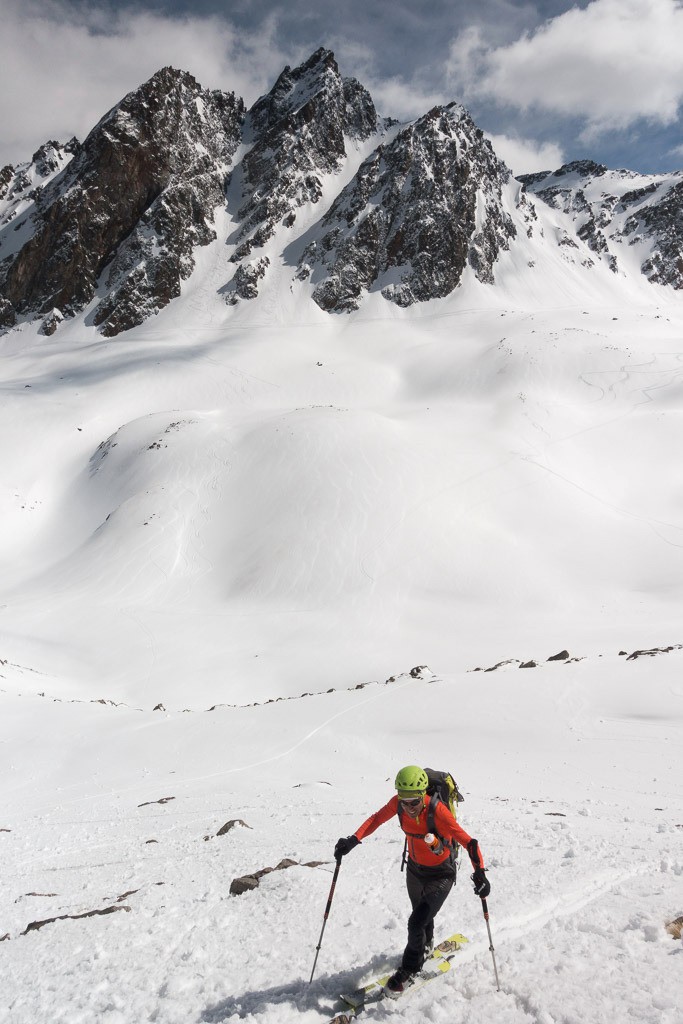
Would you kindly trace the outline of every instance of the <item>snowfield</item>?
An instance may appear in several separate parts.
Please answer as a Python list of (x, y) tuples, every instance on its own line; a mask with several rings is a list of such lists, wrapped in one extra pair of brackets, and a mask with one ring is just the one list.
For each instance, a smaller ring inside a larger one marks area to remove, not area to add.
[[(202, 1021), (317, 1022), (330, 1017), (336, 993), (396, 963), (404, 944), (407, 898), (399, 868), (402, 846), (399, 827), (390, 822), (344, 859), (312, 986), (307, 985), (331, 880), (333, 843), (390, 796), (394, 766), (414, 760), (455, 767), (466, 797), (460, 819), (481, 841), (493, 886), (489, 906), (502, 990), (496, 993), (484, 922), (465, 869), (438, 920), (437, 935), (461, 929), (471, 940), (447, 976), (374, 1012), (376, 1020), (525, 1023), (634, 1021), (673, 1024), (680, 1020), (681, 945), (665, 933), (664, 922), (681, 911), (681, 842), (680, 751), (683, 738), (683, 649), (628, 661), (617, 655), (446, 677), (401, 675), (393, 682), (252, 707), (196, 713), (163, 713), (2, 693), (5, 772), (2, 840), (4, 871), (3, 927), (12, 937), (0, 949), (9, 1021)], [(319, 867), (296, 866), (266, 875), (256, 891), (229, 896), (231, 879), (283, 860), (323, 862)], [(120, 912), (81, 920), (61, 920), (23, 934), (30, 922), (111, 907)], [(218, 827), (235, 818), (245, 822), (218, 838)]]
[[(401, 833), (390, 822), (344, 859), (313, 985), (307, 985), (333, 872), (333, 846), (390, 797), (396, 769), (411, 762), (452, 771), (466, 797), (460, 820), (481, 843), (493, 887), (489, 907), (501, 983), (497, 993), (482, 913), (465, 868), (438, 921), (437, 936), (461, 930), (470, 940), (445, 978), (368, 1014), (368, 1020), (476, 1024), (681, 1024), (683, 949), (664, 929), (683, 909), (681, 750), (683, 738), (683, 419), (683, 309), (678, 295), (557, 254), (546, 273), (531, 273), (535, 241), (502, 258), (496, 290), (469, 280), (449, 299), (401, 312), (372, 295), (354, 317), (327, 317), (276, 268), (256, 306), (228, 307), (218, 293), (228, 260), (221, 240), (204, 250), (181, 298), (137, 330), (105, 342), (79, 317), (46, 339), (26, 325), (0, 339), (0, 712), (0, 844), (4, 880), (0, 911), (0, 1019), (16, 1024), (322, 1023), (332, 1016), (337, 993), (396, 964), (405, 941), (408, 900), (400, 871)], [(231, 897), (231, 880), (286, 859), (299, 864), (266, 875), (256, 890)]]

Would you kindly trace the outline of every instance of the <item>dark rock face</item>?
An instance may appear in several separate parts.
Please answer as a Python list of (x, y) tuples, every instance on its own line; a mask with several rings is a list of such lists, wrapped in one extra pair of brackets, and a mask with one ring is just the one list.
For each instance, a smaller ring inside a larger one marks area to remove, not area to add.
[(378, 130), (378, 118), (370, 95), (355, 79), (342, 79), (334, 56), (329, 50), (321, 49), (296, 70), (286, 67), (270, 92), (256, 102), (249, 112), (245, 128), (245, 138), (254, 142), (240, 165), (241, 195), (238, 216), (240, 223), (236, 240), (241, 241), (231, 259), (238, 263), (247, 258), (254, 247), (261, 246), (270, 238), (279, 222), (286, 218), (286, 226), (291, 227), (296, 221), (296, 210), (304, 204), (318, 202), (323, 194), (322, 175), (338, 171), (346, 155), (345, 136), (362, 141)]
[(270, 262), (267, 256), (256, 260), (241, 263), (238, 267), (227, 291), (227, 301), (234, 306), (241, 298), (247, 300), (256, 298), (258, 294), (258, 283), (265, 275)]
[(553, 173), (553, 177), (557, 178), (572, 174), (577, 174), (585, 177), (587, 176), (596, 177), (604, 175), (609, 170), (606, 166), (590, 160), (580, 160), (571, 162), (564, 165)]
[(523, 176), (521, 194), (511, 186), (509, 173), (464, 109), (457, 104), (436, 107), (409, 125), (379, 118), (368, 91), (355, 79), (342, 77), (332, 52), (321, 48), (297, 68), (286, 67), (271, 90), (247, 111), (235, 94), (204, 90), (190, 74), (166, 67), (125, 98), (96, 125), (83, 144), (48, 142), (25, 164), (0, 169), (0, 332), (39, 318), (41, 334), (49, 337), (78, 312), (108, 338), (142, 323), (180, 295), (182, 284), (194, 270), (196, 249), (217, 239), (215, 210), (224, 209), (233, 224), (225, 241), (225, 277), (215, 285), (229, 306), (258, 299), (263, 283), (287, 266), (294, 278), (310, 282), (312, 298), (323, 311), (338, 313), (356, 310), (368, 291), (402, 307), (451, 294), (467, 271), (483, 283), (494, 284), (496, 263), (518, 234), (532, 236), (537, 218), (535, 198), (568, 215), (575, 223), (557, 228), (556, 244), (574, 249), (586, 245), (615, 272), (623, 272), (627, 246), (650, 281), (683, 289), (683, 174), (645, 177), (585, 160), (566, 164), (555, 171)]
[[(481, 281), (493, 281), (492, 268), (502, 248), (506, 250), (517, 231), (502, 202), (502, 190), (511, 175), (461, 106), (438, 107), (398, 132), (391, 141), (379, 147), (362, 165), (351, 183), (343, 190), (323, 220), (324, 234), (305, 249), (299, 265), (299, 277), (311, 276), (316, 286), (312, 297), (322, 309), (336, 312), (357, 309), (361, 294), (390, 272), (397, 279), (382, 286), (383, 296), (401, 306), (449, 294), (457, 285), (468, 262)], [(478, 224), (477, 205), (482, 205)]]
[(669, 189), (661, 200), (646, 207), (641, 214), (643, 230), (657, 239), (657, 250), (642, 264), (642, 271), (651, 281), (678, 289), (683, 288), (683, 212), (683, 180)]
[(102, 272), (108, 295), (94, 308), (94, 321), (108, 337), (139, 323), (179, 294), (180, 283), (193, 270), (193, 246), (205, 244), (216, 236), (210, 225), (215, 207), (223, 201), (225, 176), (239, 141), (244, 104), (231, 94), (203, 91), (191, 75), (166, 67), (138, 90), (130, 94), (95, 127), (66, 169), (37, 194), (27, 214), (33, 234), (2, 270), (0, 294), (20, 314), (41, 314), (57, 309), (69, 317), (92, 301)]

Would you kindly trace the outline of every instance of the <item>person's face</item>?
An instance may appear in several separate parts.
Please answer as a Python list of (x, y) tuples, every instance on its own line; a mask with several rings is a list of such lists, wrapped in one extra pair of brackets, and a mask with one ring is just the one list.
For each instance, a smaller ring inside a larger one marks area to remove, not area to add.
[(422, 795), (412, 798), (400, 798), (402, 809), (412, 818), (419, 816), (424, 804), (424, 798)]

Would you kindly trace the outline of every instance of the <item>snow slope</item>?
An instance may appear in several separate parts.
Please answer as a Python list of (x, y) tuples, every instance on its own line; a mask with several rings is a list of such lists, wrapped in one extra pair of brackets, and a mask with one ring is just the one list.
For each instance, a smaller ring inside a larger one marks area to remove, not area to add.
[(102, 342), (75, 324), (62, 327), (58, 340), (32, 339), (29, 329), (6, 338), (2, 363), (3, 517), (7, 527), (0, 539), (2, 625), (6, 656), (61, 681), (44, 683), (56, 695), (93, 694), (139, 706), (185, 707), (188, 678), (192, 678), (192, 707), (296, 694), (311, 688), (376, 677), (428, 660), (448, 671), (524, 653), (538, 644), (602, 651), (606, 641), (644, 646), (678, 640), (682, 539), (680, 466), (681, 318), (678, 306), (460, 310), (442, 302), (431, 316), (263, 327), (180, 327), (164, 314), (128, 341)]
[[(683, 531), (681, 462), (682, 306), (674, 291), (622, 279), (575, 247), (545, 248), (544, 237), (563, 230), (563, 213), (539, 208), (540, 230), (501, 258), (495, 287), (468, 278), (450, 298), (399, 311), (372, 294), (351, 318), (316, 312), (289, 265), (275, 264), (256, 303), (228, 307), (220, 293), (229, 269), (225, 222), (178, 299), (146, 325), (106, 342), (87, 325), (88, 310), (47, 339), (27, 324), (0, 340), (0, 707), (0, 836), (5, 880), (0, 911), (0, 1015), (15, 1024), (52, 1022), (325, 1021), (337, 991), (396, 962), (405, 940), (406, 898), (399, 871), (400, 833), (389, 824), (345, 860), (313, 987), (306, 986), (331, 879), (333, 844), (388, 798), (396, 769), (408, 762), (452, 769), (466, 794), (462, 822), (482, 842), (493, 885), (490, 910), (503, 987), (496, 994), (481, 912), (464, 873), (439, 922), (444, 933), (460, 928), (472, 939), (455, 972), (402, 1002), (378, 1008), (377, 1020), (559, 1024), (680, 1021), (681, 948), (663, 929), (681, 907), (681, 620)], [(269, 874), (254, 893), (229, 897), (231, 878), (284, 859), (328, 862)], [(128, 909), (27, 930), (32, 922), (112, 907)], [(657, 647), (670, 651), (630, 660), (618, 652)], [(232, 818), (247, 822), (218, 838), (218, 827)], [(564, 648), (578, 661), (545, 663)]]
[[(331, 880), (333, 844), (389, 797), (395, 767), (411, 760), (453, 768), (466, 797), (460, 819), (483, 846), (493, 887), (489, 907), (502, 989), (496, 993), (485, 927), (465, 869), (439, 920), (439, 934), (462, 929), (471, 941), (448, 976), (394, 1004), (381, 1005), (374, 1019), (390, 1021), (507, 1022), (654, 1022), (672, 1024), (680, 1020), (681, 945), (667, 936), (663, 922), (681, 911), (681, 837), (680, 752), (683, 735), (682, 649), (629, 661), (615, 653), (521, 671), (515, 666), (485, 674), (399, 676), (394, 682), (252, 707), (197, 714), (140, 712), (98, 704), (55, 702), (32, 694), (3, 692), (3, 750), (11, 767), (3, 783), (2, 841), (5, 885), (1, 929), (12, 936), (0, 948), (6, 1006), (12, 1023), (44, 1021), (284, 1022), (326, 1020), (337, 992), (396, 963), (404, 942), (408, 902), (399, 868), (402, 845), (397, 825), (389, 822), (344, 860), (313, 983), (307, 986)], [(229, 896), (230, 879), (284, 859), (325, 862), (318, 867), (293, 867), (265, 876), (256, 892)], [(113, 906), (130, 908), (110, 916), (58, 921), (23, 934), (31, 922)], [(218, 838), (218, 828), (232, 818), (245, 822)]]

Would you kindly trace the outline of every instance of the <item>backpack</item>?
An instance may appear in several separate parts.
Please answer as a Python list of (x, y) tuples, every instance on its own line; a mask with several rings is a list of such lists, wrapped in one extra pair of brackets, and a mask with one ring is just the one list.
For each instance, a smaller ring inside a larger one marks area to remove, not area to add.
[[(458, 843), (454, 843), (439, 834), (434, 821), (436, 805), (440, 801), (446, 804), (453, 815), (457, 820), (457, 805), (465, 800), (451, 773), (432, 769), (426, 767), (424, 770), (429, 780), (429, 784), (426, 792), (431, 798), (427, 814), (427, 833), (436, 834), (445, 847), (451, 850), (451, 862), (456, 866), (460, 848)], [(407, 849), (407, 837), (406, 837), (401, 868), (402, 872), (405, 866)], [(399, 802), (398, 813), (399, 821), (401, 817), (401, 806)]]

